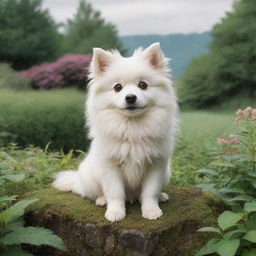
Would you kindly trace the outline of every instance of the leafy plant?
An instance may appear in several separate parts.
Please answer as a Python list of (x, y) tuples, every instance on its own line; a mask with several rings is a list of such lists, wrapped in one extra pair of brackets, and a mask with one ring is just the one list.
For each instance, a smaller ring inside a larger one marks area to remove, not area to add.
[[(47, 245), (62, 250), (67, 250), (61, 238), (54, 234), (50, 230), (39, 227), (24, 226), (24, 222), (23, 217), (26, 207), (33, 203), (37, 201), (37, 199), (27, 200), (22, 200), (15, 203), (11, 204), (16, 198), (16, 196), (9, 196), (2, 192), (0, 196), (0, 254), (3, 256), (11, 256), (9, 255), (18, 256), (27, 256), (32, 255), (22, 250), (21, 244), (27, 244), (39, 246), (40, 245)], [(5, 183), (16, 183), (20, 182), (24, 179), (25, 175), (23, 174), (10, 174), (8, 169), (7, 171), (4, 165), (0, 165), (0, 183), (3, 189)]]
[(222, 256), (232, 256), (236, 255), (249, 256), (256, 255), (256, 109), (252, 109), (250, 106), (245, 109), (236, 111), (237, 116), (235, 122), (241, 126), (240, 139), (238, 140), (233, 134), (226, 138), (220, 137), (216, 140), (221, 147), (220, 150), (221, 154), (216, 156), (210, 164), (210, 168), (198, 170), (199, 173), (205, 175), (208, 183), (199, 185), (204, 191), (210, 191), (232, 209), (232, 211), (226, 211), (219, 216), (218, 221), (218, 227), (205, 227), (197, 230), (201, 232), (213, 232), (217, 234), (217, 237), (210, 240), (196, 255), (199, 256), (217, 253)]

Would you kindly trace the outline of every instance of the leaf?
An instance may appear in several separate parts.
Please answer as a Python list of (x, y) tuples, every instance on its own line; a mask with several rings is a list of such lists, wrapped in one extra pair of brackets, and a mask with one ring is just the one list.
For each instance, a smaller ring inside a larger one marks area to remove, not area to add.
[(243, 252), (242, 256), (255, 256), (256, 254), (256, 249), (250, 249), (243, 251)]
[(204, 227), (199, 229), (196, 231), (201, 232), (213, 232), (221, 234), (221, 233), (220, 229), (212, 227)]
[(251, 212), (247, 219), (247, 225), (248, 229), (252, 229), (255, 230), (256, 228), (256, 215), (254, 211), (252, 214)]
[(215, 253), (216, 251), (217, 253), (218, 245), (218, 244), (220, 240), (218, 238), (214, 238), (210, 240), (209, 240), (206, 245), (199, 250), (196, 254), (196, 256), (201, 256)]
[(5, 175), (1, 176), (1, 179), (7, 180), (15, 183), (21, 182), (25, 177), (25, 175), (23, 174), (15, 174), (17, 175), (13, 174), (11, 175), (10, 173), (9, 175)]
[(226, 240), (220, 240), (217, 252), (219, 254), (222, 256), (233, 256), (235, 255), (240, 243), (240, 239), (228, 240), (224, 239)]
[(21, 248), (17, 247), (15, 248), (8, 248), (6, 252), (1, 253), (1, 256), (33, 256), (33, 255), (22, 250)]
[(203, 168), (199, 170), (198, 169), (197, 173), (206, 175), (207, 176), (208, 175), (217, 176), (218, 174), (215, 170), (207, 169)]
[(16, 220), (11, 222), (5, 226), (5, 229), (9, 232), (14, 230), (25, 225), (25, 220), (24, 222), (23, 218), (20, 218)]
[(253, 243), (256, 243), (256, 230), (251, 230), (247, 232), (247, 234), (242, 238), (249, 241)]
[(198, 188), (199, 188), (204, 192), (212, 192), (212, 191), (216, 189), (214, 189), (215, 185), (213, 184), (199, 184), (195, 186)]
[(252, 169), (248, 170), (250, 171), (246, 170), (246, 172), (247, 174), (252, 177), (256, 177), (256, 172)]
[(253, 197), (245, 194), (244, 195), (240, 195), (232, 198), (228, 200), (232, 202), (233, 201), (250, 201), (254, 199)]
[(244, 208), (245, 211), (249, 213), (252, 212), (256, 212), (256, 201), (252, 202), (249, 202), (245, 203)]
[(0, 197), (0, 204), (10, 202), (16, 199), (17, 196), (15, 195), (13, 196), (4, 196)]
[(244, 190), (240, 188), (237, 188), (233, 187), (235, 188), (224, 187), (220, 189), (219, 188), (219, 192), (224, 193), (234, 193), (243, 194), (244, 192)]
[(4, 223), (6, 224), (9, 222), (14, 221), (14, 220), (19, 218), (19, 217), (24, 215), (25, 209), (27, 206), (37, 201), (38, 201), (38, 199), (34, 199), (32, 200), (23, 200), (16, 203), (10, 207), (0, 213), (0, 223)]
[(253, 187), (256, 188), (256, 179), (250, 179), (250, 181)]
[(1, 243), (5, 245), (26, 244), (37, 245), (35, 246), (46, 245), (51, 246), (61, 250), (67, 250), (66, 247), (61, 238), (56, 235), (50, 230), (38, 227), (19, 227), (19, 228), (10, 233), (9, 233), (3, 237), (0, 241)]
[(227, 167), (234, 168), (237, 166), (235, 165), (230, 163), (220, 162), (213, 162), (209, 164), (212, 165), (222, 167)]
[(244, 214), (245, 213), (235, 213), (231, 211), (225, 211), (218, 217), (218, 221), (219, 227), (223, 230), (225, 230), (233, 226), (239, 221), (243, 218)]
[(240, 159), (248, 156), (244, 154), (237, 154), (235, 155), (222, 155), (216, 156), (216, 158), (220, 158), (228, 160), (231, 160)]
[(246, 234), (246, 230), (243, 230), (238, 229), (225, 233), (224, 238), (227, 239), (235, 239), (241, 237), (241, 234), (242, 236), (245, 232)]

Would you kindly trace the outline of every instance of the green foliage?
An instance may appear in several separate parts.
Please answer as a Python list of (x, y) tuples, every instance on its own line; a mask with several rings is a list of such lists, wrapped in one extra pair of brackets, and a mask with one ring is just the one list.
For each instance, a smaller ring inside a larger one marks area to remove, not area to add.
[(0, 89), (9, 89), (22, 90), (31, 88), (31, 83), (30, 79), (19, 77), (16, 73), (9, 65), (4, 63), (0, 63)]
[(53, 59), (58, 56), (60, 45), (60, 38), (57, 31), (57, 27), (53, 20), (49, 15), (48, 11), (42, 9), (41, 4), (42, 0), (0, 0), (0, 46), (0, 61), (11, 63), (15, 69), (24, 69), (41, 62)]
[[(1, 176), (1, 180), (6, 182), (3, 184), (0, 183), (0, 203), (5, 204), (11, 200), (15, 200), (16, 196), (6, 196), (6, 194), (16, 194), (20, 195), (28, 191), (30, 191), (44, 188), (49, 185), (55, 172), (65, 169), (71, 169), (75, 170), (80, 162), (82, 157), (84, 157), (84, 153), (80, 151), (75, 152), (71, 151), (67, 154), (60, 152), (48, 152), (48, 146), (44, 150), (34, 147), (29, 147), (25, 149), (20, 149), (14, 144), (10, 144), (8, 147), (0, 148), (0, 153), (1, 171), (8, 170), (13, 174), (11, 175), (6, 174)], [(18, 187), (15, 182), (20, 182)]]
[(91, 53), (92, 47), (100, 47), (106, 49), (117, 49), (124, 53), (124, 49), (121, 42), (118, 37), (118, 34), (116, 28), (113, 24), (106, 22), (101, 16), (99, 11), (95, 11), (90, 4), (83, 0), (80, 0), (80, 3), (77, 12), (72, 20), (69, 20), (67, 25), (66, 32), (65, 45), (64, 47), (66, 51), (73, 53), (84, 53), (86, 54)]
[(187, 186), (189, 185), (193, 185), (203, 182), (196, 172), (201, 166), (206, 166), (209, 162), (212, 156), (216, 151), (216, 137), (225, 132), (230, 132), (237, 127), (233, 123), (233, 116), (229, 113), (210, 112), (202, 111), (188, 111), (184, 112), (181, 112), (181, 125), (177, 140), (174, 154), (172, 158), (172, 166), (173, 172), (171, 181), (176, 184)]
[(31, 145), (35, 145), (43, 148), (51, 141), (50, 149), (61, 150), (67, 152), (72, 149), (77, 149), (86, 150), (89, 142), (86, 138), (86, 131), (84, 127), (84, 105), (85, 97), (81, 92), (73, 90), (63, 90), (59, 89), (51, 92), (47, 91), (31, 91), (23, 92), (1, 91), (0, 96), (0, 144), (5, 145), (9, 144), (11, 142), (16, 142), (20, 146), (25, 147)]
[(5, 183), (11, 182), (16, 183), (21, 181), (24, 179), (24, 175), (21, 174), (17, 175), (12, 174), (9, 169), (6, 169), (6, 167), (1, 161), (0, 168), (0, 183), (2, 187), (1, 189), (0, 206), (0, 251), (1, 255), (12, 255), (16, 256), (27, 255), (32, 255), (22, 250), (21, 245), (23, 244), (38, 245), (46, 245), (54, 247), (61, 250), (67, 250), (62, 240), (51, 231), (43, 228), (33, 227), (24, 227), (23, 216), (25, 212), (25, 208), (38, 200), (37, 199), (29, 200), (22, 200), (11, 205), (11, 201), (15, 200), (16, 196), (7, 196), (4, 188), (6, 184)]
[(220, 23), (215, 26), (212, 32), (213, 41), (211, 46), (211, 50), (209, 54), (198, 58), (192, 62), (184, 76), (181, 96), (182, 102), (197, 108), (206, 106), (220, 102), (242, 91), (249, 91), (251, 98), (255, 98), (256, 90), (256, 77), (255, 73), (256, 67), (256, 39), (254, 35), (256, 28), (255, 18), (256, 12), (256, 4), (254, 0), (241, 0), (234, 3), (234, 11), (227, 14), (225, 18)]
[(241, 125), (242, 129), (239, 134), (241, 139), (237, 140), (233, 135), (226, 138), (218, 138), (218, 143), (221, 145), (220, 152), (210, 164), (209, 169), (203, 169), (199, 170), (200, 174), (205, 175), (208, 184), (203, 184), (199, 185), (203, 190), (211, 192), (230, 207), (233, 211), (226, 211), (218, 217), (218, 228), (214, 227), (205, 227), (197, 230), (201, 232), (214, 232), (218, 237), (212, 239), (196, 254), (199, 256), (215, 253), (222, 256), (233, 256), (237, 255), (247, 256), (254, 255), (256, 246), (256, 155), (256, 109), (248, 107), (246, 109), (237, 111), (236, 123)]

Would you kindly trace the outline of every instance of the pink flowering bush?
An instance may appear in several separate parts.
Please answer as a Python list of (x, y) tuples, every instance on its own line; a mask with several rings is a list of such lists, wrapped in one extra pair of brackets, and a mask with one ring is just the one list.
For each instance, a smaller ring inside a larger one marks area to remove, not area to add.
[(22, 77), (29, 78), (32, 80), (32, 87), (36, 89), (45, 89), (56, 88), (73, 85), (80, 87), (82, 83), (86, 84), (86, 76), (88, 71), (88, 67), (91, 60), (91, 55), (75, 54), (69, 54), (60, 58), (56, 61), (51, 63), (44, 63), (40, 65), (34, 66), (27, 70), (23, 71), (19, 73)]
[(204, 175), (206, 183), (198, 186), (204, 190), (210, 192), (226, 204), (228, 211), (224, 211), (218, 218), (218, 226), (214, 227), (204, 227), (198, 230), (200, 232), (213, 232), (216, 236), (209, 241), (195, 256), (199, 256), (216, 254), (222, 256), (251, 256), (256, 255), (256, 163), (256, 109), (248, 107), (243, 110), (237, 109), (235, 123), (239, 126), (240, 130), (237, 139), (235, 135), (223, 136), (216, 138), (220, 148), (220, 153), (215, 157), (207, 169), (202, 169), (197, 172)]

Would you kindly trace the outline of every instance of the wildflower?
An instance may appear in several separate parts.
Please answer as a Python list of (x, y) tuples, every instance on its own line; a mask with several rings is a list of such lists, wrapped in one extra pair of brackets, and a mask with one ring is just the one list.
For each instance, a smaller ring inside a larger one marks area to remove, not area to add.
[(243, 111), (240, 109), (239, 108), (236, 112), (237, 117), (238, 116), (243, 114)]
[(217, 140), (217, 144), (222, 145), (236, 145), (240, 144), (240, 140), (234, 137), (236, 136), (233, 134), (231, 134), (226, 137), (227, 138), (222, 137), (218, 137)]
[(248, 116), (251, 114), (253, 109), (250, 107), (246, 107), (243, 112), (244, 112), (245, 115)]
[(227, 140), (223, 138), (217, 138), (217, 144), (221, 145), (228, 144), (228, 140)]
[(251, 118), (252, 120), (256, 120), (256, 109), (253, 109), (251, 114)]

